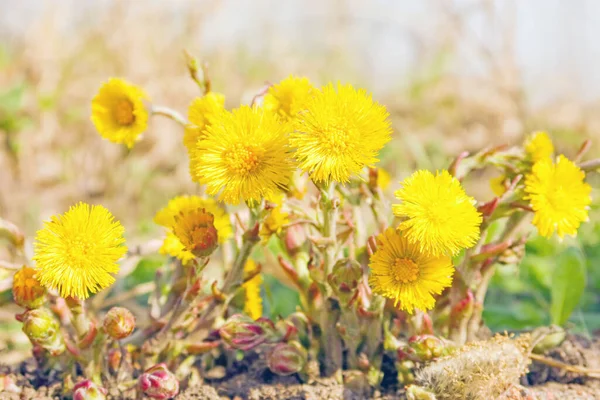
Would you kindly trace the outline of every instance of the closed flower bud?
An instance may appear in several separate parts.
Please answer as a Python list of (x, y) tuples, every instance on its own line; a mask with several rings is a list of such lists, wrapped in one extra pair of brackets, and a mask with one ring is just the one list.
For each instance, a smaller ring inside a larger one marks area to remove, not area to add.
[(273, 322), (265, 318), (260, 318), (256, 321), (246, 315), (240, 314), (235, 314), (227, 320), (223, 326), (219, 329), (219, 333), (224, 342), (228, 344), (232, 348), (244, 351), (250, 350), (264, 343), (277, 341), (278, 337), (278, 333)]
[(179, 383), (175, 376), (167, 367), (163, 362), (148, 369), (140, 376), (138, 381), (140, 390), (147, 396), (154, 399), (169, 399), (175, 397), (179, 392)]
[(116, 340), (122, 339), (128, 337), (133, 331), (135, 327), (135, 317), (128, 309), (121, 307), (114, 307), (109, 310), (104, 319), (104, 323), (103, 324), (105, 332), (112, 338)]
[(35, 269), (25, 266), (15, 273), (13, 280), (13, 287), (12, 289), (14, 301), (20, 306), (28, 309), (32, 309), (41, 307), (45, 301), (46, 290), (35, 277)]
[(287, 322), (294, 326), (297, 335), (300, 342), (307, 347), (309, 346), (310, 342), (310, 322), (307, 316), (302, 312), (298, 311), (289, 315), (286, 319)]
[(54, 356), (62, 354), (65, 350), (65, 346), (60, 333), (60, 327), (58, 322), (50, 311), (45, 308), (40, 308), (27, 311), (23, 316), (23, 331), (34, 345), (37, 345), (44, 349)]
[(272, 351), (268, 354), (267, 359), (268, 368), (274, 373), (278, 375), (285, 376), (300, 372), (305, 366), (307, 359), (307, 355), (305, 349), (297, 342), (293, 341), (288, 343), (280, 343), (275, 346)]
[(91, 381), (92, 380), (85, 380), (78, 383), (74, 386), (73, 393), (73, 400), (105, 400), (106, 398), (107, 390)]
[(362, 267), (358, 262), (348, 259), (342, 259), (335, 264), (330, 275), (329, 275), (328, 280), (333, 290), (343, 303), (348, 303), (353, 297), (359, 282), (362, 277)]
[(111, 349), (108, 351), (107, 358), (107, 362), (109, 369), (109, 371), (113, 374), (115, 374), (118, 370), (122, 360), (122, 354), (120, 349)]
[(197, 257), (207, 257), (212, 254), (218, 246), (218, 232), (214, 225), (214, 215), (202, 209), (198, 209), (190, 210), (184, 213), (183, 212), (175, 216), (175, 221), (172, 227), (174, 233), (181, 242), (185, 248)]
[(288, 254), (293, 255), (297, 253), (307, 241), (307, 236), (305, 228), (302, 224), (296, 224), (289, 226), (286, 230), (284, 238), (284, 245), (286, 249)]
[(440, 357), (440, 356), (448, 354), (450, 349), (442, 339), (432, 335), (420, 335), (409, 338), (408, 347), (403, 350), (411, 359), (418, 361), (430, 361)]

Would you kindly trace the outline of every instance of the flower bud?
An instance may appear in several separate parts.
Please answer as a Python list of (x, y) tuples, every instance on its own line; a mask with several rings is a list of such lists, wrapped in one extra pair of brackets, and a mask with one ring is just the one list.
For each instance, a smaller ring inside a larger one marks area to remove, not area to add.
[(107, 359), (107, 363), (109, 368), (109, 372), (113, 374), (115, 374), (118, 370), (122, 360), (122, 354), (120, 349), (110, 349), (109, 351), (108, 349)]
[(278, 338), (277, 331), (273, 322), (265, 318), (260, 318), (255, 321), (251, 318), (242, 314), (235, 314), (228, 319), (223, 326), (219, 329), (219, 333), (224, 342), (228, 344), (232, 348), (244, 351), (250, 350), (266, 342), (275, 342)]
[(305, 349), (297, 342), (293, 341), (288, 343), (278, 343), (268, 355), (267, 360), (268, 368), (274, 373), (278, 375), (285, 376), (300, 372), (305, 366), (307, 359), (307, 355)]
[(286, 230), (284, 238), (284, 245), (286, 250), (289, 255), (293, 255), (297, 253), (307, 241), (307, 236), (305, 228), (302, 224), (296, 224), (289, 226)]
[(286, 319), (287, 322), (294, 326), (297, 335), (299, 340), (304, 346), (308, 347), (310, 343), (310, 322), (307, 316), (302, 312), (298, 311), (289, 315)]
[(54, 356), (62, 354), (65, 350), (65, 346), (60, 333), (60, 327), (58, 322), (50, 311), (45, 308), (38, 308), (26, 312), (23, 316), (23, 331), (34, 345), (40, 346)]
[(407, 386), (406, 391), (406, 396), (408, 400), (436, 400), (435, 394), (429, 391), (425, 388), (420, 386), (415, 385), (411, 385)]
[(116, 340), (122, 339), (128, 337), (133, 331), (135, 327), (135, 317), (128, 309), (121, 307), (114, 307), (109, 310), (104, 319), (104, 323), (103, 324), (105, 332), (112, 338)]
[(73, 400), (105, 400), (106, 398), (107, 390), (100, 386), (99, 386), (90, 380), (85, 380), (78, 383), (74, 386), (73, 393)]
[(167, 399), (175, 397), (179, 392), (179, 383), (175, 376), (167, 367), (163, 362), (148, 369), (140, 376), (138, 381), (141, 391), (147, 396), (154, 399)]
[(334, 265), (331, 273), (328, 278), (328, 280), (333, 290), (342, 302), (347, 304), (353, 297), (359, 282), (362, 277), (362, 268), (360, 264), (354, 260), (346, 259), (341, 259)]
[(449, 349), (446, 343), (441, 339), (432, 335), (417, 335), (419, 336), (414, 336), (409, 339), (408, 346), (401, 351), (411, 359), (418, 361), (431, 361), (443, 355), (448, 354)]
[(46, 290), (35, 277), (35, 270), (29, 267), (23, 266), (20, 270), (15, 273), (13, 280), (13, 287), (12, 289), (14, 301), (20, 306), (28, 309), (32, 309), (41, 307), (45, 301)]
[(197, 257), (207, 257), (212, 254), (218, 245), (218, 233), (214, 225), (214, 218), (213, 214), (206, 212), (205, 209), (195, 209), (175, 216), (175, 223), (172, 228), (174, 233), (188, 251), (192, 253)]

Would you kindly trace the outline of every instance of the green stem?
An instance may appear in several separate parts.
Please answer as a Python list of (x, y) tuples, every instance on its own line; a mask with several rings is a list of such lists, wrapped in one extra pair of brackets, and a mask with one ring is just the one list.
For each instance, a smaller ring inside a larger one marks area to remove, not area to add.
[(151, 109), (152, 115), (158, 115), (167, 117), (180, 124), (185, 127), (188, 123), (187, 119), (182, 115), (176, 111), (171, 109), (167, 107), (159, 106), (155, 106), (153, 105)]

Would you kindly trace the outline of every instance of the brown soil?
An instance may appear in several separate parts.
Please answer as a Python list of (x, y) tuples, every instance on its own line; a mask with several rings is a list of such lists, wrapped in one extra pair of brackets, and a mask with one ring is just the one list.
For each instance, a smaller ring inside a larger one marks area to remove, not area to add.
[[(402, 390), (388, 390), (359, 393), (346, 387), (329, 378), (321, 379), (317, 383), (307, 384), (302, 383), (297, 376), (281, 377), (271, 374), (259, 360), (242, 372), (223, 379), (206, 379), (205, 383), (185, 389), (177, 398), (184, 400), (217, 400), (221, 399), (252, 400), (290, 399), (323, 400), (345, 400), (378, 399), (382, 400), (405, 399)], [(534, 362), (530, 367), (530, 373), (522, 379), (522, 386), (516, 386), (502, 396), (501, 400), (585, 400), (600, 399), (600, 380), (565, 371), (561, 369)], [(10, 374), (20, 393), (0, 389), (0, 399), (15, 400), (50, 400), (61, 399), (61, 383), (56, 381), (50, 383), (37, 375), (33, 362), (25, 362), (17, 368), (0, 367), (0, 375)], [(600, 369), (600, 341), (571, 336), (558, 348), (549, 351), (545, 356), (569, 364), (583, 366), (592, 369)], [(114, 399), (133, 398), (110, 392), (109, 398)]]

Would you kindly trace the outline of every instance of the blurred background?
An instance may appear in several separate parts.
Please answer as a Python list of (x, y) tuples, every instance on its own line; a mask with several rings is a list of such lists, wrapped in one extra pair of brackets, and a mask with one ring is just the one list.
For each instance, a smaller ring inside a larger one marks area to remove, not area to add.
[[(588, 157), (600, 154), (600, 45), (600, 3), (594, 1), (440, 0), (409, 1), (225, 0), (115, 1), (107, 0), (0, 0), (0, 216), (17, 224), (31, 236), (51, 214), (62, 213), (77, 201), (104, 204), (125, 224), (129, 242), (139, 243), (162, 234), (151, 219), (171, 196), (198, 191), (189, 178), (187, 155), (181, 141), (182, 129), (169, 119), (153, 118), (144, 138), (130, 151), (101, 139), (90, 121), (90, 102), (102, 82), (113, 76), (123, 77), (144, 88), (155, 104), (169, 106), (185, 114), (190, 101), (200, 93), (186, 73), (183, 49), (208, 63), (214, 91), (225, 93), (229, 109), (248, 102), (268, 82), (274, 83), (291, 74), (308, 76), (316, 85), (338, 80), (368, 89), (389, 110), (394, 126), (394, 140), (382, 155), (381, 165), (393, 176), (390, 194), (414, 168), (445, 168), (456, 154), (498, 144), (518, 144), (531, 130), (548, 130), (559, 152), (572, 156), (586, 138), (594, 141)], [(584, 299), (572, 319), (573, 328), (589, 334), (600, 327), (600, 228), (596, 203), (577, 240), (533, 239), (521, 266), (508, 266), (497, 273), (486, 309), (486, 321), (493, 330), (523, 329), (548, 322), (552, 274), (561, 255), (571, 246), (584, 250), (589, 275)], [(481, 179), (466, 183), (471, 194), (482, 201), (492, 197), (486, 178), (493, 174), (483, 170)], [(145, 260), (138, 275), (139, 281), (150, 280), (159, 261)], [(285, 314), (295, 306), (292, 293), (291, 300), (268, 305), (271, 314)], [(592, 185), (598, 187), (598, 174), (588, 176)]]

